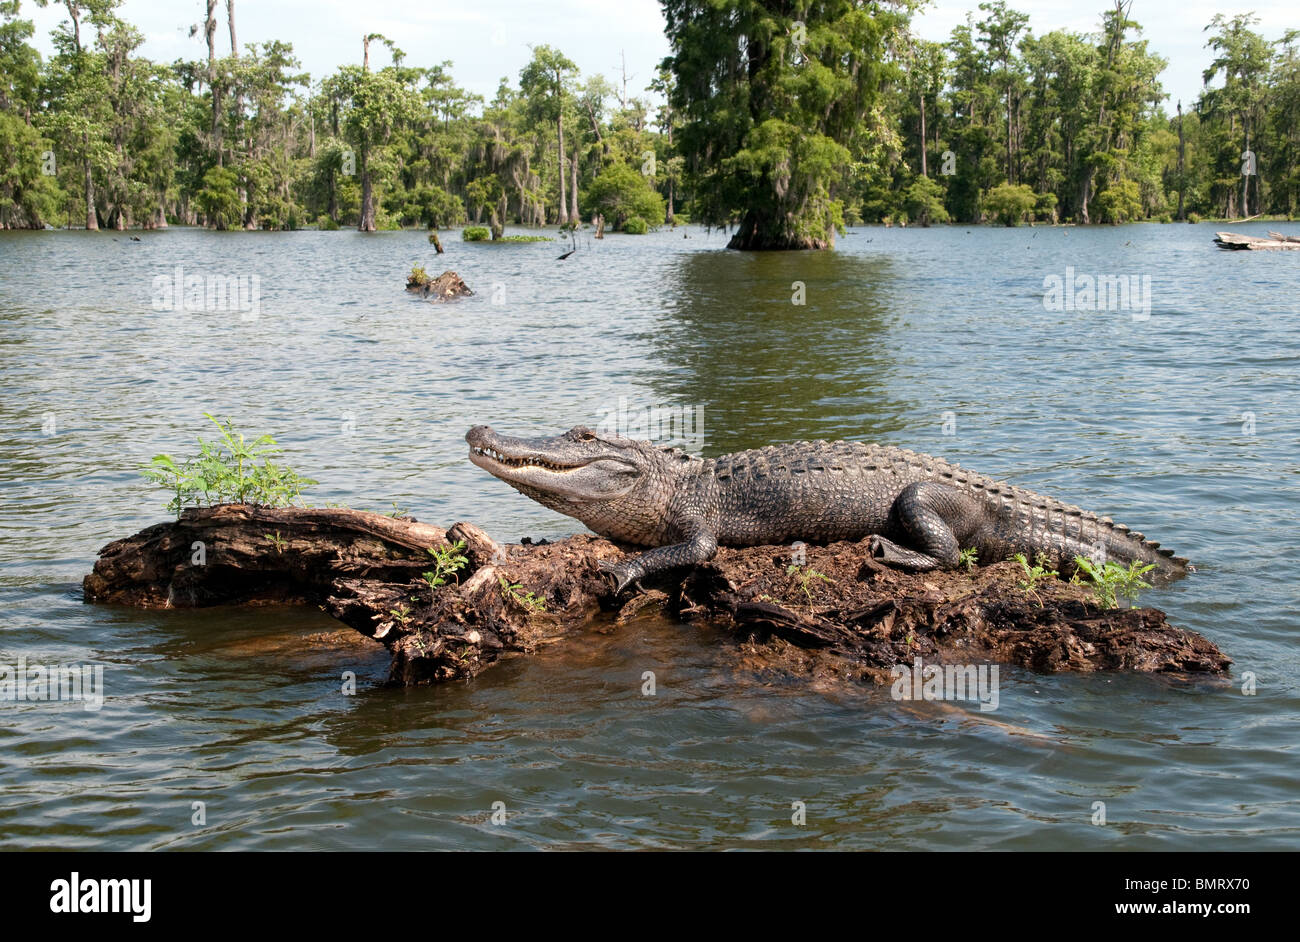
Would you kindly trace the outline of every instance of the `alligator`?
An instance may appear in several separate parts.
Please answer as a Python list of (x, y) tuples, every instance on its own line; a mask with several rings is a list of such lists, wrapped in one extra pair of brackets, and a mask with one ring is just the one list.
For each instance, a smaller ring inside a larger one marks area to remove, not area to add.
[(852, 441), (813, 441), (770, 446), (713, 458), (697, 458), (677, 449), (598, 432), (580, 425), (557, 437), (525, 439), (499, 435), (487, 426), (476, 426), (467, 433), (470, 461), (543, 505), (577, 519), (602, 537), (650, 550), (604, 567), (614, 578), (616, 595), (646, 576), (711, 560), (719, 547), (869, 539), (869, 554), (884, 564), (913, 571), (958, 567), (964, 550), (973, 550), (979, 562), (999, 561), (1020, 553), (1032, 561), (1044, 556), (1051, 566), (1067, 574), (1075, 568), (1075, 557), (1154, 565), (1148, 576), (1167, 582), (1191, 569), (1187, 560), (1123, 525), (1074, 506), (969, 471), (942, 459), (894, 446)]

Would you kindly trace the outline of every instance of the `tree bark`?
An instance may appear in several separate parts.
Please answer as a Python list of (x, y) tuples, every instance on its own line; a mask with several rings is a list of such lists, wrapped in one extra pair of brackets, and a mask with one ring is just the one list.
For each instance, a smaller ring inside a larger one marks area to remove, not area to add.
[[(565, 225), (568, 221), (565, 180), (566, 174), (566, 160), (563, 135), (562, 112), (557, 115), (558, 163), (559, 187), (559, 208), (557, 220), (559, 225)], [(559, 93), (557, 79), (557, 98)]]
[(926, 118), (925, 101), (925, 96), (923, 92), (920, 96), (920, 128), (921, 150), (920, 156), (921, 174), (924, 177), (928, 177), (927, 164)]
[(217, 83), (215, 61), (216, 8), (218, 0), (207, 0), (206, 7), (205, 36), (208, 49), (208, 82), (212, 97), (211, 131), (210, 132), (212, 145), (218, 166), (223, 166), (220, 94)]
[[(86, 230), (98, 230), (97, 214), (95, 204), (93, 179), (91, 162), (88, 156), (83, 159), (84, 179), (84, 195), (86, 211)], [(88, 136), (83, 134), (83, 142), (87, 155), (89, 151)]]
[(580, 222), (578, 202), (579, 161), (580, 149), (580, 142), (575, 142), (571, 168), (570, 206), (569, 219), (576, 224)]
[(728, 243), (728, 249), (760, 251), (783, 250), (824, 249), (833, 246), (833, 241), (804, 236), (799, 236), (778, 226), (771, 226), (766, 216), (757, 210), (750, 209), (746, 214), (735, 234)]
[(1180, 100), (1177, 107), (1178, 117), (1178, 158), (1177, 162), (1178, 180), (1178, 201), (1177, 220), (1182, 221), (1186, 219), (1185, 210), (1185, 137), (1183, 123), (1183, 113)]
[[(711, 562), (647, 582), (648, 588), (626, 600), (614, 598), (600, 562), (621, 558), (623, 550), (607, 540), (584, 534), (549, 543), (498, 544), (477, 527), (463, 522), (446, 530), (416, 521), (351, 510), (225, 506), (186, 510), (178, 521), (159, 524), (106, 546), (82, 586), (86, 601), (149, 608), (190, 608), (231, 604), (313, 604), (390, 649), (392, 683), (413, 684), (469, 678), (506, 657), (527, 654), (585, 630), (613, 631), (647, 610), (681, 621), (706, 621), (728, 633), (740, 676), (772, 671), (791, 676), (889, 683), (896, 665), (1001, 662), (1045, 673), (1111, 671), (1224, 675), (1231, 661), (1202, 636), (1170, 625), (1155, 608), (1101, 610), (1082, 587), (1053, 580), (1026, 593), (1019, 564), (1003, 562), (965, 572), (910, 574), (885, 568), (871, 557), (866, 541), (807, 548), (804, 568), (791, 569), (790, 547), (722, 548)], [(441, 547), (462, 539), (467, 564), (434, 589), (419, 577), (435, 567), (428, 549)]]
[(359, 165), (361, 188), (361, 213), (358, 227), (359, 231), (368, 232), (376, 232), (376, 211), (374, 201), (373, 185), (368, 165), (368, 148), (364, 145), (359, 147), (358, 161)]

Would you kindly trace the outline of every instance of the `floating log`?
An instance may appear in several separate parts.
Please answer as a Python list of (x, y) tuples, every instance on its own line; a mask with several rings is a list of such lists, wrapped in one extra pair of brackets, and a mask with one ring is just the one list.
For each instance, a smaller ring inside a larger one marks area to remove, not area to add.
[[(646, 583), (642, 591), (615, 599), (600, 562), (620, 558), (624, 549), (596, 536), (580, 535), (553, 542), (499, 544), (471, 523), (445, 529), (400, 517), (344, 509), (272, 508), (232, 504), (184, 511), (179, 520), (156, 525), (105, 546), (83, 585), (85, 601), (149, 608), (180, 608), (232, 604), (313, 604), (390, 650), (390, 682), (403, 685), (469, 678), (507, 656), (527, 654), (581, 630), (610, 631), (648, 611), (687, 623), (705, 620), (729, 633), (746, 668), (887, 682), (895, 665), (1000, 662), (1043, 672), (1120, 671), (1222, 675), (1231, 662), (1215, 645), (1196, 633), (1172, 626), (1156, 608), (1100, 609), (1086, 588), (1053, 579), (1026, 590), (1020, 565), (1005, 561), (963, 572), (906, 573), (884, 567), (870, 556), (866, 541), (805, 548), (806, 560), (793, 570), (790, 547), (722, 548), (711, 562)], [(459, 541), (464, 542), (465, 567), (434, 589), (420, 577), (435, 567), (430, 551)]]
[(474, 294), (455, 271), (445, 271), (436, 278), (419, 278), (414, 272), (407, 277), (406, 288), (408, 292), (417, 293), (427, 300), (434, 301), (444, 301)]
[(1217, 232), (1214, 241), (1220, 248), (1234, 250), (1300, 250), (1300, 237), (1285, 236), (1278, 233), (1270, 232), (1268, 237), (1253, 236), (1228, 232)]

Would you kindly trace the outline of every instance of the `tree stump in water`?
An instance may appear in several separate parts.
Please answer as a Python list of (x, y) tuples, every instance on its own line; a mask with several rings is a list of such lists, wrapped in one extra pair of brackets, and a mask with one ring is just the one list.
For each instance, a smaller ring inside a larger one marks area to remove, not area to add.
[[(612, 630), (649, 609), (686, 623), (706, 621), (731, 634), (745, 668), (886, 682), (897, 665), (998, 662), (1042, 672), (1124, 671), (1223, 675), (1231, 662), (1215, 645), (1196, 633), (1172, 626), (1156, 608), (1101, 610), (1084, 587), (1056, 581), (1023, 590), (1019, 565), (1007, 561), (965, 572), (911, 574), (885, 568), (869, 556), (867, 541), (805, 548), (806, 564), (791, 571), (790, 547), (722, 548), (711, 562), (648, 583), (643, 591), (616, 599), (599, 562), (619, 558), (624, 551), (610, 541), (584, 534), (548, 543), (499, 544), (473, 524), (459, 523), (447, 530), (406, 518), (343, 509), (269, 508), (235, 504), (186, 510), (178, 521), (159, 524), (105, 546), (83, 585), (85, 601), (149, 608), (181, 608), (230, 604), (311, 603), (390, 649), (390, 682), (412, 685), (471, 677), (506, 656), (527, 654), (581, 630)], [(443, 585), (432, 589), (420, 575), (435, 568), (430, 551), (463, 540), (468, 563)]]
[(407, 278), (406, 287), (407, 292), (417, 293), (427, 300), (436, 301), (444, 301), (474, 294), (455, 271), (446, 271), (436, 278), (419, 278), (414, 272)]

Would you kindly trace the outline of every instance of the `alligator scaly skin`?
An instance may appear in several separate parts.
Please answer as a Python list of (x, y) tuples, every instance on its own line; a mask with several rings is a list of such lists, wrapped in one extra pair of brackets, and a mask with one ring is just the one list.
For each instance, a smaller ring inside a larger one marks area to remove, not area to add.
[(1069, 504), (968, 471), (943, 459), (892, 446), (855, 442), (797, 442), (701, 460), (676, 450), (578, 429), (553, 439), (508, 439), (481, 427), (466, 436), (472, 445), (485, 443), (508, 460), (571, 462), (610, 456), (637, 468), (636, 485), (608, 499), (555, 498), (542, 483), (511, 480), (512, 469), (488, 469), (531, 497), (580, 520), (602, 536), (654, 549), (612, 568), (621, 587), (655, 571), (710, 559), (719, 545), (744, 546), (871, 539), (873, 555), (890, 564), (919, 571), (957, 566), (961, 550), (973, 549), (983, 564), (1022, 553), (1032, 561), (1043, 555), (1055, 569), (1070, 571), (1075, 557), (1155, 564), (1156, 577), (1172, 578), (1187, 570), (1187, 561), (1124, 526)]

